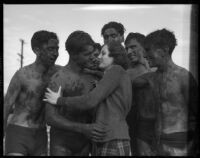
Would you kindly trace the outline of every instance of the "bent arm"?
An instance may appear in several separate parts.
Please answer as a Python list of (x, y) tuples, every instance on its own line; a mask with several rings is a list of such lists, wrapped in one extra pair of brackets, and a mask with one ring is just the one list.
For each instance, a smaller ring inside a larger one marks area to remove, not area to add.
[(4, 128), (6, 127), (9, 114), (10, 114), (12, 108), (15, 103), (16, 99), (19, 94), (21, 85), (20, 86), (19, 72), (17, 71), (11, 80), (11, 81), (8, 88), (4, 101)]
[[(54, 127), (77, 132), (81, 132), (82, 134), (82, 129), (88, 124), (83, 124), (76, 122), (71, 121), (67, 119), (58, 113), (57, 110), (58, 107), (56, 107), (49, 103), (46, 103), (45, 106), (45, 117), (47, 124)], [(61, 82), (61, 80), (59, 78), (57, 79), (53, 76), (50, 81), (48, 86), (51, 90), (56, 91), (57, 91), (59, 86), (62, 85)]]
[(92, 91), (85, 95), (73, 97), (62, 97), (58, 98), (57, 104), (67, 106), (73, 108), (84, 110), (90, 109), (95, 107), (112, 93), (119, 85), (120, 79), (121, 81), (121, 76), (123, 72), (121, 67), (117, 66), (113, 66), (106, 72), (102, 79)]
[(196, 118), (198, 114), (198, 86), (194, 78), (190, 72), (189, 71), (187, 78), (183, 78), (183, 95), (186, 100), (186, 101), (188, 104), (188, 108), (190, 116), (191, 116)]
[(146, 78), (145, 79), (146, 73), (144, 77), (143, 75), (135, 78), (132, 82), (133, 89), (134, 88), (139, 88), (143, 87), (148, 86), (149, 83), (147, 79)]
[(48, 103), (46, 103), (45, 110), (45, 116), (47, 124), (54, 127), (63, 129), (68, 130), (70, 130), (76, 132), (83, 133), (83, 130), (86, 125), (87, 127), (87, 124), (80, 123), (71, 121), (65, 118), (61, 115), (58, 114), (57, 111), (56, 107)]

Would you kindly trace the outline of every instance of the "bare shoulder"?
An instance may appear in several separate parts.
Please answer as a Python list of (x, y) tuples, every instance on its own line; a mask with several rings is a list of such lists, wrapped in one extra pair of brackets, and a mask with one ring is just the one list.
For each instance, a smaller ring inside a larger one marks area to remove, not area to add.
[(117, 65), (112, 65), (110, 69), (108, 70), (112, 71), (116, 71), (120, 73), (125, 73), (126, 72), (124, 68), (121, 67), (123, 66)]
[(177, 66), (175, 71), (174, 72), (177, 77), (179, 80), (181, 84), (186, 85), (190, 85), (188, 84), (192, 85), (196, 85), (197, 84), (196, 81), (193, 76), (191, 72), (184, 68), (179, 66)]
[(30, 64), (30, 65), (25, 66), (21, 68), (17, 71), (17, 75), (19, 79), (23, 81), (24, 80), (28, 78), (31, 78), (31, 74), (34, 72), (33, 65), (34, 64)]
[(64, 87), (66, 87), (67, 84), (68, 86), (72, 84), (72, 80), (73, 81), (77, 78), (74, 72), (67, 67), (59, 67), (57, 71), (53, 74), (50, 80), (49, 85), (48, 87), (53, 90), (57, 90), (59, 86)]
[(192, 77), (193, 77), (191, 72), (184, 68), (176, 65), (176, 67), (174, 71), (174, 73), (178, 76), (180, 80), (188, 80)]

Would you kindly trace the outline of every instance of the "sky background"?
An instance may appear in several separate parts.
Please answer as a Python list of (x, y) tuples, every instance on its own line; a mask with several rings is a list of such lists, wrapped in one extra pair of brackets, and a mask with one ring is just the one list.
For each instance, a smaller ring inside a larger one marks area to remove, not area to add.
[(101, 35), (101, 30), (103, 25), (111, 21), (116, 21), (122, 23), (126, 29), (125, 37), (131, 32), (138, 32), (146, 35), (149, 33), (158, 29), (166, 28), (174, 32), (178, 42), (178, 46), (176, 47), (172, 56), (173, 60), (176, 64), (189, 70), (190, 31), (190, 25), (191, 5), (173, 5), (175, 4), (167, 5), (138, 5), (133, 4), (125, 5), (94, 5), (90, 4), (84, 5), (73, 4), (51, 5), (36, 5), (38, 4), (30, 5), (13, 5), (3, 4), (3, 28), (4, 33), (3, 37), (4, 51), (3, 61), (4, 67), (4, 75), (3, 73), (4, 81), (4, 94), (6, 92), (11, 79), (14, 74), (20, 67), (20, 62), (19, 57), (17, 54), (21, 52), (21, 46), (20, 39), (25, 39), (24, 50), (24, 66), (33, 63), (36, 57), (32, 50), (30, 41), (33, 34), (39, 30), (46, 30), (56, 32), (59, 38), (59, 56), (55, 63), (63, 66), (67, 64), (69, 57), (67, 51), (65, 51), (65, 42), (70, 33), (77, 30), (82, 30), (90, 34), (96, 43), (97, 42), (103, 44), (103, 39)]

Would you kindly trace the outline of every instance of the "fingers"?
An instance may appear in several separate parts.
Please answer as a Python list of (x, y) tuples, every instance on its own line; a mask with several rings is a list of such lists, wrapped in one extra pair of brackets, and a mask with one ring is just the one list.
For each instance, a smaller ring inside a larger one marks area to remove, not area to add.
[(48, 99), (51, 98), (51, 94), (47, 93), (45, 93), (45, 97)]
[(58, 92), (60, 95), (61, 91), (61, 86), (59, 86)]
[(47, 91), (51, 93), (53, 92), (51, 89), (47, 88)]

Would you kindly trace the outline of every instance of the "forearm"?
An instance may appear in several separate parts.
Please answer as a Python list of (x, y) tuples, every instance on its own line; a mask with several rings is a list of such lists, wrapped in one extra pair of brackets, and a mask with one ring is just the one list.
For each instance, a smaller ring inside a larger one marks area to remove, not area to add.
[(132, 81), (132, 86), (135, 88), (141, 88), (147, 86), (148, 86), (149, 82), (146, 80), (138, 77), (137, 79), (136, 77), (136, 79)]
[(115, 67), (113, 68), (112, 68), (106, 73), (105, 74), (102, 80), (100, 80), (96, 87), (93, 90), (86, 94), (81, 96), (67, 97), (62, 97), (58, 98), (57, 103), (59, 105), (61, 105), (69, 107), (76, 109), (84, 110), (88, 110), (94, 108), (101, 102), (109, 96), (119, 85), (121, 80), (121, 76), (123, 72), (122, 69), (123, 68)]
[[(56, 111), (52, 112), (53, 110), (52, 109), (50, 113), (49, 111), (47, 112), (46, 113), (46, 120), (47, 124), (54, 127), (59, 128), (66, 130), (68, 130), (81, 133), (83, 132), (84, 126), (87, 124), (84, 124), (76, 122), (71, 121), (67, 119), (61, 115), (60, 115), (56, 112), (54, 112)], [(47, 105), (50, 106), (52, 105)]]
[(77, 97), (59, 97), (57, 103), (59, 105), (70, 107), (75, 109), (84, 110), (88, 110), (94, 108), (92, 107), (96, 107), (97, 103), (95, 100), (88, 96), (89, 97), (85, 96), (81, 96)]

